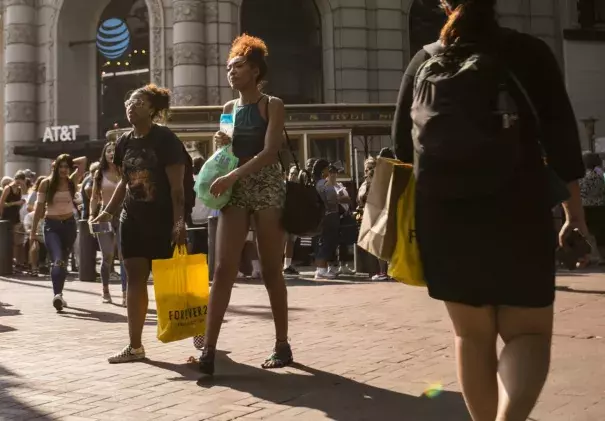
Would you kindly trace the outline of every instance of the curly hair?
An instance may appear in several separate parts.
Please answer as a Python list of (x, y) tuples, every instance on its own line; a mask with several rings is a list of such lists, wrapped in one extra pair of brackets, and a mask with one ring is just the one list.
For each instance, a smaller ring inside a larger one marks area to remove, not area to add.
[(490, 39), (494, 29), (498, 27), (496, 15), (496, 0), (442, 0), (442, 3), (453, 10), (447, 21), (441, 30), (440, 39), (445, 46), (450, 46), (459, 40), (465, 42), (486, 39)]
[(154, 111), (151, 119), (155, 121), (166, 122), (168, 118), (169, 108), (170, 110), (171, 95), (170, 90), (166, 88), (162, 88), (152, 83), (144, 86), (135, 90), (132, 94), (143, 94), (147, 96)]
[(248, 62), (259, 69), (259, 74), (257, 79), (257, 83), (263, 80), (267, 73), (268, 69), (266, 58), (268, 55), (268, 49), (265, 43), (262, 39), (247, 34), (243, 34), (234, 40), (227, 60), (229, 61), (236, 57), (245, 57), (247, 62)]

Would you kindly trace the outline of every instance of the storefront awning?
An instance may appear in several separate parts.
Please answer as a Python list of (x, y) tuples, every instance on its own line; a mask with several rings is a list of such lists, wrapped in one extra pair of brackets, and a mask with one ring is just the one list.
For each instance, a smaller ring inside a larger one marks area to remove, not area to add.
[(38, 141), (16, 146), (13, 153), (20, 155), (39, 158), (54, 159), (61, 154), (69, 154), (74, 157), (85, 156), (92, 159), (98, 159), (106, 142), (103, 138), (99, 140), (78, 140), (71, 142), (44, 142)]

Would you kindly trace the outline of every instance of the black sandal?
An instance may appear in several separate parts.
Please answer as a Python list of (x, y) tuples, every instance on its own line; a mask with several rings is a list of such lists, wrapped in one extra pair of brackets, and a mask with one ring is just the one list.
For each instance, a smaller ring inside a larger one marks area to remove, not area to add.
[(199, 371), (203, 374), (207, 376), (213, 376), (215, 367), (215, 351), (216, 351), (214, 347), (205, 347), (199, 360)]
[(265, 361), (261, 366), (264, 369), (277, 369), (287, 367), (293, 363), (293, 356), (292, 351), (290, 346), (288, 342), (276, 343), (273, 353)]

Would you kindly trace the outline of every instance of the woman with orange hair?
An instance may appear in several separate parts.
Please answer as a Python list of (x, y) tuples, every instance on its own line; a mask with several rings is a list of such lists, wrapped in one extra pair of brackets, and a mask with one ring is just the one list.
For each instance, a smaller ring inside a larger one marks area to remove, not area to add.
[(226, 176), (218, 178), (211, 187), (210, 192), (218, 196), (233, 187), (231, 201), (221, 210), (218, 226), (215, 270), (208, 311), (207, 328), (203, 353), (200, 359), (200, 371), (207, 375), (213, 375), (215, 350), (222, 322), (230, 300), (232, 288), (236, 278), (243, 247), (252, 221), (256, 230), (262, 277), (269, 295), (276, 331), (276, 341), (273, 354), (262, 364), (262, 368), (279, 368), (289, 365), (293, 360), (291, 349), (288, 343), (288, 318), (287, 293), (282, 271), (282, 262), (284, 242), (284, 231), (280, 223), (282, 210), (285, 200), (285, 186), (278, 158), (278, 152), (282, 144), (285, 115), (284, 103), (278, 98), (269, 96), (261, 92), (259, 87), (268, 70), (265, 58), (269, 53), (262, 39), (243, 34), (233, 42), (227, 65), (227, 74), (230, 86), (239, 93), (239, 98), (224, 105), (224, 114), (234, 114), (234, 130), (232, 138), (219, 131), (213, 136), (217, 147), (231, 143), (235, 154), (239, 159), (239, 166)]

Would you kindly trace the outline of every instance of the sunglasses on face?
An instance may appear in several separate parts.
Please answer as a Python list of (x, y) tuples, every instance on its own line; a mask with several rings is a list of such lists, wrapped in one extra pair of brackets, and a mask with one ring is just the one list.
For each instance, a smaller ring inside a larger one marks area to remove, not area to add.
[(126, 101), (125, 100), (124, 106), (125, 104), (125, 108), (127, 108), (131, 106), (138, 108), (142, 107), (145, 103), (143, 100), (137, 98), (135, 99), (130, 99)]

